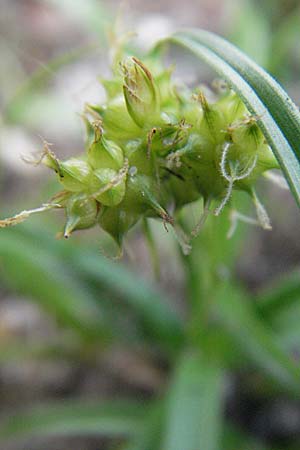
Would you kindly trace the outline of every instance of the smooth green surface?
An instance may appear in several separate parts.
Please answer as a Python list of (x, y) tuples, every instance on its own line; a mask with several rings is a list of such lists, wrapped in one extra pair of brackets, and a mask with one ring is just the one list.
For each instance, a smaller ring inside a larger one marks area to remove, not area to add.
[(166, 414), (166, 425), (165, 434), (162, 447), (165, 450), (194, 450), (200, 448), (207, 450), (218, 450), (220, 445), (220, 438), (222, 418), (224, 378), (219, 367), (196, 354), (188, 354), (183, 357), (176, 369), (167, 399)]
[(147, 450), (160, 449), (162, 434), (163, 422), (165, 414), (165, 401), (160, 401), (155, 404), (150, 406), (146, 411), (146, 416), (144, 424), (141, 426), (136, 435), (131, 441), (122, 448), (122, 450)]
[(3, 439), (17, 439), (24, 436), (43, 435), (93, 435), (126, 437), (135, 435), (143, 420), (145, 407), (141, 404), (124, 401), (96, 403), (90, 403), (73, 400), (34, 408), (29, 413), (20, 413), (16, 414), (1, 424), (0, 429), (0, 437)]
[(103, 260), (94, 252), (87, 250), (73, 248), (71, 257), (73, 266), (84, 276), (89, 280), (93, 281), (107, 287), (112, 291), (119, 295), (127, 305), (139, 318), (145, 328), (145, 331), (151, 335), (153, 339), (172, 345), (174, 349), (182, 342), (182, 323), (175, 311), (170, 300), (156, 288), (147, 283), (140, 277), (133, 274), (117, 263), (107, 260)]
[(224, 284), (216, 290), (214, 303), (212, 307), (214, 316), (219, 326), (223, 327), (234, 340), (236, 347), (242, 350), (246, 358), (240, 363), (245, 364), (247, 358), (259, 369), (282, 389), (300, 399), (300, 365), (293, 361), (292, 356), (287, 354), (284, 347), (279, 343), (279, 338), (266, 323), (263, 322), (255, 313), (249, 301), (244, 301), (241, 295), (229, 285)]
[(15, 290), (31, 297), (66, 325), (80, 329), (83, 334), (88, 336), (93, 327), (93, 333), (100, 338), (104, 327), (108, 336), (115, 336), (124, 341), (126, 340), (126, 330), (118, 329), (118, 324), (125, 309), (137, 325), (147, 339), (171, 351), (176, 351), (183, 341), (183, 324), (170, 299), (150, 282), (136, 276), (120, 262), (115, 262), (103, 256), (97, 248), (93, 250), (87, 245), (82, 246), (68, 241), (57, 241), (47, 230), (25, 224), (17, 228), (3, 230), (0, 234), (0, 273)]
[(12, 289), (38, 301), (41, 306), (57, 318), (60, 323), (72, 328), (84, 336), (95, 339), (108, 338), (111, 332), (106, 328), (101, 311), (95, 300), (90, 294), (86, 287), (72, 276), (67, 265), (56, 255), (49, 252), (36, 240), (27, 240), (10, 230), (0, 233), (0, 267), (1, 277), (6, 280)]

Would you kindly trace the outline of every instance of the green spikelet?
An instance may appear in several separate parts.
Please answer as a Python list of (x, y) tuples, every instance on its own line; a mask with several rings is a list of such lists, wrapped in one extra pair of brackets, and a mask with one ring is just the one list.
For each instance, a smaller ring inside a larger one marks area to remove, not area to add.
[[(259, 200), (255, 190), (256, 181), (266, 171), (278, 168), (278, 164), (265, 141), (258, 125), (260, 118), (251, 116), (238, 96), (227, 87), (220, 89), (218, 94), (210, 92), (205, 96), (202, 89), (198, 88), (193, 92), (186, 86), (174, 86), (171, 75), (172, 69), (164, 69), (158, 53), (147, 54), (143, 62), (134, 57), (126, 58), (119, 52), (119, 64), (114, 63), (113, 77), (109, 80), (102, 80), (107, 94), (106, 104), (86, 106), (83, 118), (87, 132), (85, 155), (61, 161), (50, 149), (46, 142), (41, 156), (35, 164), (42, 163), (57, 173), (58, 180), (63, 190), (42, 207), (24, 211), (11, 218), (0, 221), (0, 227), (14, 225), (26, 219), (32, 214), (55, 208), (64, 209), (67, 217), (64, 234), (67, 238), (73, 231), (92, 227), (97, 224), (112, 237), (120, 249), (127, 233), (137, 222), (148, 217), (158, 218), (165, 226), (178, 227), (173, 218), (186, 204), (202, 198), (205, 206), (205, 215), (213, 213), (218, 216), (230, 203), (235, 190), (241, 190), (250, 195), (257, 211), (257, 219), (248, 219), (249, 223), (258, 223), (265, 229), (272, 228), (265, 209)], [(246, 217), (238, 213), (235, 217)]]
[(64, 237), (68, 238), (72, 232), (76, 230), (85, 229), (93, 227), (96, 223), (99, 210), (100, 206), (95, 199), (89, 197), (84, 194), (74, 194), (69, 197), (66, 203), (65, 207), (67, 219), (66, 224), (64, 230)]
[(157, 88), (155, 82), (151, 73), (141, 61), (133, 57), (133, 58), (125, 60), (122, 65), (124, 73), (124, 83), (123, 87), (126, 104), (129, 114), (137, 125), (142, 128), (145, 126), (150, 125), (156, 118), (159, 112), (159, 104)]
[(88, 150), (88, 161), (92, 168), (95, 169), (109, 168), (110, 169), (118, 170), (122, 167), (124, 162), (123, 151), (115, 142), (108, 140), (104, 137), (102, 128), (101, 121), (96, 121), (98, 122), (94, 122), (95, 135), (94, 142), (90, 146)]

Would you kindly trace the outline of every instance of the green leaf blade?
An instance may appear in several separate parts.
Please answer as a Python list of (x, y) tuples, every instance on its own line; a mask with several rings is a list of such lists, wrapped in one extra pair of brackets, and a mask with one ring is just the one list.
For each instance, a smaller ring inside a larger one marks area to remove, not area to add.
[(267, 107), (272, 116), (288, 140), (296, 150), (298, 159), (300, 159), (300, 114), (299, 110), (285, 91), (274, 78), (235, 46), (224, 39), (210, 32), (202, 30), (192, 30), (187, 33), (206, 46), (224, 60), (243, 77), (246, 82), (254, 89), (258, 96)]
[(102, 258), (94, 252), (83, 248), (77, 249), (73, 248), (72, 255), (72, 263), (73, 267), (80, 271), (81, 276), (85, 276), (89, 280), (103, 285), (108, 287), (122, 297), (128, 308), (135, 313), (143, 325), (148, 335), (155, 341), (165, 344), (174, 350), (181, 347), (183, 339), (183, 326), (182, 321), (170, 302), (166, 296), (153, 286), (145, 281), (140, 277), (136, 277), (128, 270), (114, 262), (106, 260)]
[(71, 400), (55, 404), (55, 403), (33, 408), (30, 411), (17, 413), (4, 421), (0, 426), (0, 441), (27, 438), (33, 436), (67, 436), (90, 435), (114, 437), (130, 437), (135, 436), (143, 422), (145, 405), (127, 401), (108, 401), (101, 403), (91, 403), (75, 400)]
[(224, 284), (217, 289), (213, 313), (216, 324), (224, 329), (233, 340), (237, 349), (243, 352), (246, 357), (250, 361), (268, 377), (277, 387), (295, 397), (300, 398), (300, 369), (299, 365), (286, 350), (280, 341), (279, 335), (275, 334), (270, 326), (258, 317), (248, 298), (243, 296), (238, 289), (232, 289), (232, 286)]
[(72, 329), (85, 339), (100, 339), (107, 342), (111, 339), (111, 334), (104, 323), (104, 318), (100, 309), (93, 297), (72, 275), (69, 270), (55, 254), (51, 254), (36, 241), (25, 239), (20, 235), (11, 230), (7, 230), (0, 237), (0, 279), (3, 280), (15, 290), (33, 299), (43, 308), (51, 313), (61, 323)]
[(165, 450), (194, 450), (199, 448), (207, 450), (218, 450), (220, 447), (221, 423), (221, 419), (223, 403), (223, 378), (221, 369), (213, 363), (202, 358), (197, 355), (190, 354), (184, 357), (181, 361), (175, 373), (175, 377), (171, 386), (166, 406), (167, 420), (164, 439), (162, 448)]
[(287, 94), (272, 77), (234, 46), (223, 39), (211, 33), (201, 30), (187, 30), (176, 33), (167, 39), (187, 49), (203, 60), (217, 72), (220, 76), (226, 80), (242, 99), (251, 113), (258, 117), (258, 124), (262, 130), (279, 163), (297, 203), (300, 207), (300, 115), (297, 108)]
[(269, 319), (281, 314), (281, 312), (295, 303), (298, 303), (300, 298), (300, 270), (296, 268), (296, 270), (284, 276), (282, 276), (270, 287), (265, 289), (257, 295), (255, 299), (258, 310), (263, 317)]
[(151, 405), (145, 412), (145, 418), (143, 426), (138, 430), (136, 436), (131, 440), (129, 442), (122, 450), (147, 450), (160, 449), (163, 422), (165, 410), (165, 403), (163, 399)]

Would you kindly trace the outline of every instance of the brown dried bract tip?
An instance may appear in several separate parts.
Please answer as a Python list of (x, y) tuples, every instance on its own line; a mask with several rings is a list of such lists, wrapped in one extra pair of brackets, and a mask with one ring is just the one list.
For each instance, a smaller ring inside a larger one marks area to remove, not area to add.
[(242, 119), (232, 123), (227, 127), (227, 132), (230, 134), (235, 130), (241, 126), (244, 125), (250, 125), (254, 124), (262, 118), (264, 113), (259, 115), (250, 114), (244, 115), (246, 116)]
[(153, 138), (157, 131), (157, 128), (152, 128), (148, 134), (147, 137), (147, 158), (150, 159), (151, 153), (151, 147)]
[(50, 198), (50, 203), (55, 202), (55, 203), (64, 201), (70, 194), (70, 192), (65, 190), (64, 190), (57, 193)]
[(95, 134), (94, 142), (96, 143), (97, 142), (100, 140), (103, 134), (103, 123), (102, 119), (96, 119), (92, 124)]
[(176, 132), (173, 140), (170, 144), (171, 147), (178, 144), (179, 143), (183, 140), (187, 133), (187, 131), (193, 127), (193, 125), (186, 122), (186, 121), (183, 117), (178, 124), (178, 128)]
[(7, 218), (0, 221), (0, 228), (6, 228), (4, 227), (14, 226), (24, 221), (28, 218), (30, 214), (25, 211), (22, 212), (10, 218)]
[(151, 73), (143, 63), (135, 57), (132, 57), (132, 59), (144, 72), (148, 78), (152, 83), (153, 79), (153, 78)]
[(30, 210), (25, 210), (20, 213), (19, 213), (12, 217), (1, 220), (0, 221), (0, 228), (6, 228), (4, 227), (14, 226), (26, 220), (30, 215), (46, 211), (50, 209), (56, 208), (60, 208), (63, 207), (59, 204), (54, 203), (50, 203), (48, 204), (43, 204), (41, 207)]
[(201, 91), (197, 92), (199, 93), (193, 95), (192, 98), (199, 102), (200, 103), (202, 107), (204, 112), (208, 111), (209, 109), (209, 105), (205, 96), (203, 92)]
[(55, 154), (50, 150), (50, 146), (54, 145), (53, 144), (48, 142), (43, 138), (39, 136), (43, 143), (43, 150), (40, 152), (33, 153), (29, 156), (25, 155), (22, 155), (21, 158), (25, 163), (30, 164), (36, 166), (40, 165), (42, 162), (44, 157), (48, 155), (52, 157), (53, 159), (57, 159)]
[(174, 218), (167, 213), (166, 211), (162, 211), (160, 214), (161, 218), (162, 218), (163, 224), (164, 227), (167, 232), (169, 231), (167, 227), (167, 224), (170, 224), (173, 228), (174, 226)]
[(88, 114), (94, 118), (96, 120), (94, 121), (101, 120), (102, 120), (101, 115), (94, 109), (93, 105), (86, 103), (85, 104), (84, 109), (84, 113), (87, 114)]

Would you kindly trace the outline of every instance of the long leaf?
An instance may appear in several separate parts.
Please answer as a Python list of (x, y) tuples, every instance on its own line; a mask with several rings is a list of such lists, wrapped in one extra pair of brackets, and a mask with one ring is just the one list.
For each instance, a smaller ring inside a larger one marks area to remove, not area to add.
[(87, 249), (73, 247), (72, 252), (72, 266), (77, 269), (80, 274), (90, 280), (107, 287), (119, 295), (132, 311), (140, 319), (147, 334), (157, 341), (165, 343), (174, 349), (181, 344), (183, 337), (183, 329), (181, 321), (167, 298), (158, 290), (120, 265), (111, 261), (106, 260), (97, 253)]
[(300, 273), (299, 269), (283, 277), (279, 281), (278, 280), (274, 286), (267, 289), (263, 292), (256, 296), (256, 301), (257, 307), (262, 315), (268, 317), (272, 317), (273, 315), (280, 314), (281, 310), (300, 300)]
[[(128, 312), (136, 318), (142, 333), (151, 340), (173, 351), (179, 347), (183, 340), (183, 324), (172, 305), (172, 300), (165, 294), (141, 277), (137, 277), (121, 263), (116, 263), (103, 256), (99, 250), (86, 245), (84, 246), (70, 242), (55, 241), (49, 235), (44, 227), (22, 224), (21, 227), (10, 230), (21, 242), (24, 241), (35, 248), (39, 241), (39, 247), (43, 247), (46, 253), (59, 260), (59, 265), (64, 265), (71, 273), (75, 283), (91, 287), (92, 284), (95, 299), (100, 305), (102, 310), (108, 307), (107, 300), (103, 303), (103, 292), (110, 293), (109, 297), (116, 297), (120, 299)], [(114, 320), (112, 327), (114, 331), (119, 321)], [(3, 237), (3, 246), (5, 242), (4, 234), (9, 230), (5, 230)], [(0, 255), (1, 251), (1, 238), (0, 240)]]
[(237, 288), (233, 289), (230, 285), (225, 284), (217, 288), (213, 306), (213, 315), (217, 325), (223, 327), (232, 338), (238, 350), (242, 350), (247, 358), (266, 374), (277, 386), (295, 396), (300, 397), (300, 368), (286, 352), (284, 348), (279, 341), (279, 337), (274, 333), (270, 327), (257, 317), (249, 302), (240, 295)]
[(256, 296), (255, 300), (257, 309), (259, 313), (276, 331), (280, 337), (281, 341), (285, 347), (292, 351), (297, 349), (299, 347), (300, 339), (299, 319), (300, 307), (300, 276), (299, 269), (298, 269), (283, 277), (272, 286), (268, 288)]
[(276, 81), (266, 72), (237, 48), (222, 38), (212, 33), (197, 29), (191, 29), (175, 33), (168, 40), (184, 47), (189, 50), (213, 68), (240, 96), (250, 111), (258, 117), (258, 123), (268, 142), (278, 160), (284, 174), (297, 203), (300, 207), (300, 112), (288, 95)]
[(67, 266), (63, 265), (61, 260), (54, 255), (47, 252), (44, 248), (40, 246), (38, 241), (32, 241), (25, 240), (12, 230), (8, 230), (0, 235), (0, 273), (15, 290), (33, 298), (43, 307), (54, 314), (61, 322), (79, 332), (83, 337), (98, 338), (110, 336), (110, 332), (105, 327), (100, 308), (84, 286), (77, 281), (75, 277), (72, 277)]
[(222, 450), (244, 449), (259, 450), (271, 450), (266, 448), (265, 444), (258, 441), (253, 437), (246, 434), (235, 426), (227, 424), (224, 428), (223, 443)]
[(194, 450), (198, 449), (213, 450), (217, 450), (220, 448), (221, 422), (221, 413), (223, 405), (222, 385), (223, 379), (221, 370), (215, 364), (196, 355), (185, 355), (178, 367), (170, 390), (166, 413), (167, 414), (165, 436), (162, 448), (165, 450)]
[(146, 417), (143, 425), (138, 431), (135, 437), (131, 440), (129, 442), (122, 450), (157, 450), (161, 448), (160, 445), (162, 436), (162, 428), (165, 410), (165, 405), (164, 401), (160, 401), (152, 405), (147, 409), (146, 413)]
[(71, 401), (37, 407), (33, 408), (28, 412), (18, 413), (2, 422), (0, 426), (0, 441), (7, 440), (25, 438), (33, 436), (50, 435), (99, 435), (110, 437), (130, 437), (136, 435), (143, 422), (145, 409), (144, 405), (126, 401), (97, 403), (98, 404), (72, 400)]

